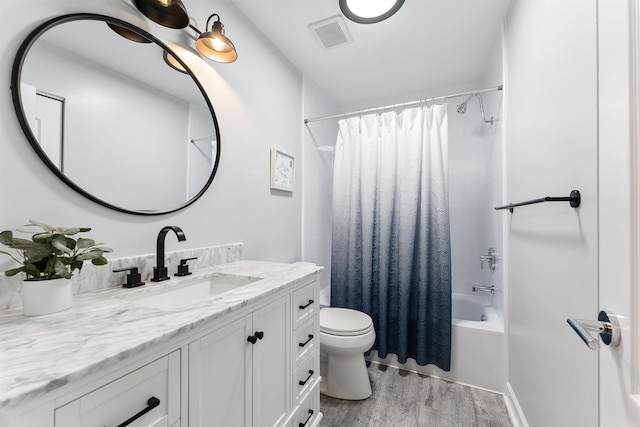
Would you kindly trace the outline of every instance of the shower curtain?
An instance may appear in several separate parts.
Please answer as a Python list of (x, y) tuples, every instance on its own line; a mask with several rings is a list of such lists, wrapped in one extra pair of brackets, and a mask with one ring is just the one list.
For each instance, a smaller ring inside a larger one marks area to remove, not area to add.
[(400, 113), (390, 112), (340, 120), (334, 163), (331, 291), (331, 305), (363, 311), (372, 317), (377, 336), (374, 348), (382, 358), (395, 353), (402, 364), (412, 357), (419, 365), (434, 364), (447, 372), (450, 368), (451, 326), (451, 262), (448, 191), (448, 129), (447, 109), (445, 105), (406, 109)]

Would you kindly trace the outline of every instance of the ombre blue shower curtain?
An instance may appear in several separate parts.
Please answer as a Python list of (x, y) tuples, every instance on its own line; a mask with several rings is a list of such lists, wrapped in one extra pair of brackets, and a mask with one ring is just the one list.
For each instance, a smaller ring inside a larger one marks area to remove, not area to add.
[(345, 119), (340, 121), (334, 163), (331, 286), (331, 305), (363, 311), (372, 317), (377, 336), (374, 348), (382, 358), (395, 353), (402, 364), (412, 357), (419, 365), (434, 364), (447, 372), (450, 368), (451, 336), (451, 259), (448, 190), (448, 129), (447, 108), (445, 104)]

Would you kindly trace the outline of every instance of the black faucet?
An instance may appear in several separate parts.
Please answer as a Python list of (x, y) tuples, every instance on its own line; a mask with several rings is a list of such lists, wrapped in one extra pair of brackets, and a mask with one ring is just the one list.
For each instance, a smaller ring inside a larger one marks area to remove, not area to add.
[(186, 238), (182, 229), (176, 226), (165, 226), (160, 231), (157, 238), (157, 254), (156, 267), (153, 268), (153, 276), (150, 281), (157, 282), (167, 280), (170, 278), (167, 273), (167, 267), (165, 267), (165, 253), (164, 246), (166, 234), (170, 231), (172, 231), (176, 234), (178, 241), (185, 241)]

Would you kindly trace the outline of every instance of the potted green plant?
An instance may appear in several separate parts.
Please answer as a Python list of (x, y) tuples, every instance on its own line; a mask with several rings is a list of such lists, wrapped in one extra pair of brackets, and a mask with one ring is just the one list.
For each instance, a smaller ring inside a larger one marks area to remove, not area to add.
[(92, 228), (72, 228), (52, 227), (43, 223), (31, 220), (25, 227), (15, 231), (32, 234), (31, 240), (14, 237), (13, 232), (9, 230), (0, 232), (0, 243), (15, 251), (12, 253), (0, 250), (0, 253), (8, 255), (21, 265), (5, 271), (6, 276), (13, 276), (24, 272), (26, 277), (22, 284), (23, 314), (28, 315), (36, 315), (49, 314), (69, 308), (73, 302), (72, 292), (70, 279), (76, 270), (80, 272), (86, 260), (95, 265), (104, 265), (109, 262), (102, 254), (113, 251), (90, 239), (80, 237), (76, 239), (69, 237), (84, 232), (88, 232)]

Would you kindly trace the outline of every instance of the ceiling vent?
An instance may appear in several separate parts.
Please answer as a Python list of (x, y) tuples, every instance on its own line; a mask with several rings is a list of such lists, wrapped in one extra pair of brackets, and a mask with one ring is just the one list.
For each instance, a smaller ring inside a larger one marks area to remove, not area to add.
[(310, 30), (312, 31), (325, 49), (327, 49), (342, 45), (351, 43), (352, 39), (347, 29), (344, 21), (340, 15), (336, 15), (336, 16), (320, 21), (313, 23), (309, 25)]

